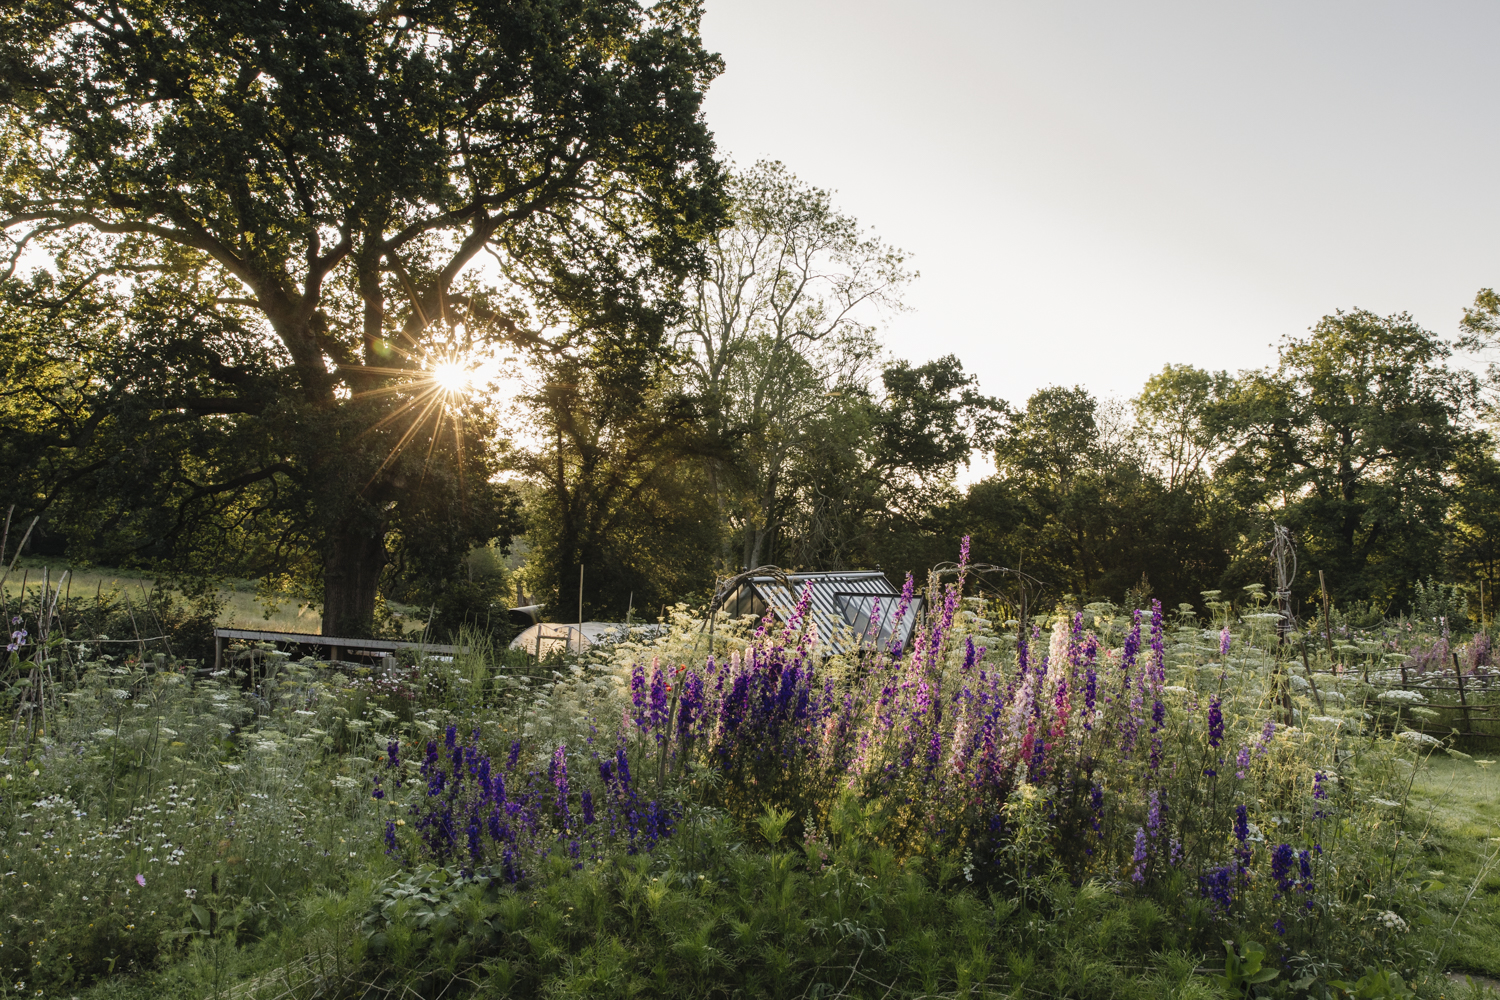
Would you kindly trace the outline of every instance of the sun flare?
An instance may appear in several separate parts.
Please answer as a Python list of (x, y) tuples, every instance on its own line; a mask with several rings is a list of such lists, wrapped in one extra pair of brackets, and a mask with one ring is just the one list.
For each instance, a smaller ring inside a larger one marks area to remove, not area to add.
[(472, 374), (465, 366), (456, 361), (443, 361), (434, 365), (431, 371), (431, 378), (441, 389), (451, 395), (461, 394), (468, 391), (472, 384)]

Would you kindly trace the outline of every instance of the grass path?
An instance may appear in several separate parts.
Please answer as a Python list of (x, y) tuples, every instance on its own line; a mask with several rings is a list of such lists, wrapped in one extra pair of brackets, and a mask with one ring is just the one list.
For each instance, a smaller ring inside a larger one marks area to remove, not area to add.
[[(1430, 757), (1412, 785), (1409, 816), (1415, 833), (1425, 825), (1428, 871), (1416, 874), (1441, 880), (1446, 885), (1439, 899), (1439, 911), (1444, 914), (1439, 929), (1445, 936), (1442, 964), (1450, 970), (1500, 978), (1500, 865), (1493, 861), (1500, 849), (1500, 763), (1484, 766), (1469, 760), (1455, 759), (1440, 752)], [(1500, 758), (1499, 751), (1484, 756)], [(1451, 923), (1452, 936), (1445, 934)]]

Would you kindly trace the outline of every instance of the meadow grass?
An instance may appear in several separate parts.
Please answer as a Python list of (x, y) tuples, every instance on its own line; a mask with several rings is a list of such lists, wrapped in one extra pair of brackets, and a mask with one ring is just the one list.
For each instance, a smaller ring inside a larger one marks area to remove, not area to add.
[[(1249, 615), (1226, 636), (1187, 619), (1152, 621), (1104, 606), (1056, 615), (1052, 634), (999, 634), (983, 606), (954, 601), (915, 651), (878, 662), (823, 660), (801, 631), (722, 622), (712, 650), (684, 608), (661, 634), (543, 664), (475, 642), (470, 654), (381, 675), (289, 660), (268, 647), (243, 647), (217, 677), (123, 654), (86, 654), (45, 726), (13, 732), (0, 776), (5, 872), (0, 875), (0, 984), (10, 995), (239, 998), (536, 996), (1037, 997), (1392, 996), (1467, 997), (1442, 971), (1500, 972), (1497, 919), (1495, 770), (1390, 732), (1400, 721), (1356, 675), (1314, 671), (1324, 704), (1284, 678), (1266, 622)], [(1255, 942), (1265, 946), (1267, 981), (1251, 984)], [(941, 683), (943, 711), (922, 686)]]

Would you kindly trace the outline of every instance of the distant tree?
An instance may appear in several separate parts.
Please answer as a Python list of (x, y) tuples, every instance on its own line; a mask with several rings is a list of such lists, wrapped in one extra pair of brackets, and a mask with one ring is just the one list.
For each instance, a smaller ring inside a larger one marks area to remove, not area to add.
[(1212, 373), (1188, 365), (1170, 364), (1148, 379), (1140, 394), (1132, 400), (1137, 424), (1137, 438), (1148, 460), (1160, 473), (1168, 490), (1210, 477), (1228, 443), (1223, 428), (1215, 426), (1217, 404), (1233, 389), (1234, 381), (1226, 371)]
[[(1078, 599), (1105, 598), (1120, 600), (1146, 578), (1155, 596), (1169, 603), (1197, 600), (1198, 592), (1216, 585), (1227, 563), (1222, 508), (1214, 501), (1205, 476), (1187, 473), (1197, 449), (1191, 442), (1199, 420), (1157, 379), (1147, 385), (1145, 406), (1138, 404), (1134, 414), (1120, 404), (1101, 404), (1082, 388), (1049, 387), (1033, 394), (1023, 412), (1014, 414), (995, 445), (997, 474), (971, 487), (961, 507), (973, 528), (975, 557), (1022, 570), (1050, 588), (1051, 600), (1069, 593)], [(1151, 450), (1166, 440), (1165, 456)]]
[(907, 269), (902, 252), (867, 234), (855, 219), (834, 210), (830, 192), (804, 184), (779, 162), (761, 161), (748, 170), (731, 172), (727, 185), (733, 224), (709, 237), (705, 245), (707, 270), (690, 285), (686, 310), (675, 331), (686, 360), (689, 387), (701, 400), (706, 430), (726, 445), (723, 459), (709, 463), (710, 482), (726, 528), (725, 537), (738, 536), (737, 553), (725, 553), (727, 564), (757, 565), (767, 559), (770, 541), (784, 526), (778, 513), (791, 469), (810, 428), (841, 410), (840, 398), (865, 386), (875, 371), (878, 352), (871, 321), (879, 310), (900, 309), (900, 291), (915, 275)]
[[(599, 0), (381, 6), (338, 0), (303, 6), (248, 0), (209, 5), (182, 0), (26, 0), (0, 8), (0, 141), (5, 145), (0, 224), (10, 243), (8, 280), (28, 250), (59, 260), (49, 275), (10, 293), (9, 335), (61, 344), (78, 332), (55, 325), (81, 295), (109, 299), (112, 344), (68, 376), (73, 394), (34, 400), (50, 411), (18, 464), (73, 464), (42, 479), (57, 487), (12, 494), (23, 511), (42, 510), (91, 490), (114, 542), (144, 557), (185, 551), (188, 526), (231, 533), (253, 528), (264, 568), (294, 564), (319, 575), (326, 632), (368, 631), (392, 532), (457, 555), (503, 526), (485, 467), (489, 427), (465, 418), (453, 367), (487, 342), (529, 343), (558, 322), (584, 335), (618, 327), (617, 313), (634, 313), (647, 327), (696, 262), (701, 239), (721, 221), (720, 175), (700, 101), (720, 62), (701, 47), (695, 5)], [(159, 355), (164, 376), (111, 354)], [(129, 441), (150, 463), (113, 459)], [(407, 448), (431, 457), (415, 464), (398, 460)], [(443, 496), (436, 519), (424, 496)]]
[[(1451, 515), (1450, 564), (1455, 578), (1469, 582), (1483, 581), (1487, 595), (1493, 595), (1495, 587), (1500, 583), (1500, 461), (1496, 460), (1493, 438), (1478, 435), (1471, 446), (1460, 450), (1454, 463), (1455, 481)], [(1487, 596), (1484, 603), (1487, 610), (1494, 609), (1492, 596)], [(1473, 603), (1477, 618), (1479, 604), (1477, 598)]]
[[(710, 586), (718, 534), (714, 506), (702, 471), (709, 447), (694, 400), (685, 394), (665, 358), (650, 342), (631, 343), (622, 338), (601, 349), (540, 362), (538, 384), (517, 403), (527, 415), (530, 445), (514, 445), (506, 463), (528, 481), (528, 539), (532, 546), (533, 585), (548, 604), (548, 619), (566, 622), (593, 615), (623, 618), (633, 593), (636, 608), (654, 608)], [(580, 612), (578, 590), (580, 567), (583, 571), (584, 605)]]
[(979, 394), (975, 377), (965, 372), (959, 358), (949, 355), (918, 366), (902, 360), (886, 367), (881, 375), (881, 392), (853, 391), (841, 395), (835, 408), (808, 428), (792, 488), (786, 490), (785, 524), (779, 546), (793, 565), (832, 569), (879, 565), (900, 572), (922, 570), (933, 562), (952, 559), (959, 535), (945, 521), (946, 510), (959, 498), (953, 482), (958, 465), (989, 445), (1005, 410), (1005, 403)]
[(1339, 599), (1401, 601), (1412, 580), (1442, 573), (1448, 538), (1448, 516), (1455, 498), (1454, 464), (1476, 442), (1464, 419), (1478, 397), (1477, 379), (1443, 364), (1451, 349), (1404, 314), (1382, 317), (1360, 310), (1324, 317), (1306, 337), (1286, 340), (1276, 369), (1245, 374), (1215, 414), (1232, 438), (1233, 449), (1216, 478), (1241, 507), (1262, 509), (1266, 518), (1286, 522), (1296, 533), (1302, 548), (1300, 589), (1312, 589), (1320, 568)]

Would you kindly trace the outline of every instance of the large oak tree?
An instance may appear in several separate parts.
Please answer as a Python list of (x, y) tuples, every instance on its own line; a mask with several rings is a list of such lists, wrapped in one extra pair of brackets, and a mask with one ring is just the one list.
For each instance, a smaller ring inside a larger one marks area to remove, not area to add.
[[(556, 328), (575, 338), (617, 329), (660, 330), (661, 311), (722, 213), (719, 170), (699, 105), (720, 63), (699, 44), (697, 6), (672, 0), (649, 7), (627, 0), (372, 2), (342, 0), (28, 0), (0, 10), (0, 220), (11, 250), (5, 331), (10, 355), (47, 372), (62, 388), (9, 411), (29, 432), (30, 452), (6, 457), (35, 471), (20, 506), (40, 510), (90, 492), (115, 540), (145, 554), (180, 551), (182, 540), (257, 529), (262, 556), (302, 547), (321, 576), (325, 633), (367, 631), (391, 534), (446, 552), (503, 530), (506, 505), (489, 483), (491, 431), (437, 364), (462, 364), (465, 349), (506, 339), (536, 348)], [(157, 458), (120, 462), (121, 447), (151, 441)]]

